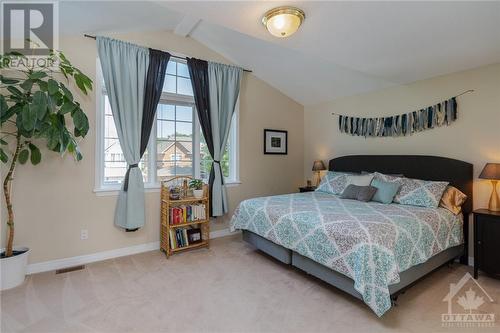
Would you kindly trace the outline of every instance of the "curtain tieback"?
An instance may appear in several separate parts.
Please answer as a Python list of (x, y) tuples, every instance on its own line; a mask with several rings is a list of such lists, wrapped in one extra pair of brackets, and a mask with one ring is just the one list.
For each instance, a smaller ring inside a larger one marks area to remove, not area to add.
[(125, 175), (124, 182), (124, 192), (126, 192), (128, 191), (129, 175), (130, 171), (132, 168), (136, 168), (138, 167), (138, 163), (134, 164), (131, 164), (129, 165)]
[[(220, 173), (222, 176), (221, 182), (223, 186), (224, 184), (224, 177), (222, 168), (221, 163), (219, 160), (213, 160), (214, 165), (216, 162), (220, 171)], [(213, 168), (212, 169), (213, 171)]]

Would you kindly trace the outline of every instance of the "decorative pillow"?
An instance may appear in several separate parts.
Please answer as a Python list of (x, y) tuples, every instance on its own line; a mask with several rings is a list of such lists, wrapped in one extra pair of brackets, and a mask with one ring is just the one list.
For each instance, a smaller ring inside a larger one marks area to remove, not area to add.
[(376, 187), (370, 186), (359, 186), (351, 184), (346, 187), (346, 188), (341, 195), (342, 200), (343, 199), (353, 199), (355, 200), (367, 202), (371, 200), (377, 191)]
[(328, 171), (321, 181), (316, 191), (324, 192), (339, 195), (343, 192), (346, 187), (348, 183), (348, 178), (351, 174), (347, 173)]
[(373, 174), (365, 174), (363, 175), (350, 175), (347, 180), (347, 185), (351, 184), (359, 186), (369, 186), (374, 176)]
[(456, 188), (452, 186), (447, 186), (445, 191), (440, 201), (439, 206), (448, 210), (456, 215), (458, 215), (462, 210), (462, 206), (467, 199), (467, 195), (462, 192)]
[(375, 173), (375, 178), (391, 182), (395, 182), (401, 185), (399, 192), (395, 196), (393, 201), (396, 203), (408, 205), (419, 206), (433, 208), (437, 208), (445, 190), (449, 183), (441, 181), (431, 181), (391, 176), (378, 173)]
[[(404, 177), (404, 174), (384, 174), (387, 175), (395, 177)], [(374, 174), (373, 172), (363, 171), (361, 173), (362, 175), (369, 174)]]
[(398, 182), (390, 182), (381, 180), (376, 178), (372, 180), (371, 186), (375, 187), (377, 190), (375, 194), (372, 199), (372, 201), (380, 202), (381, 203), (388, 204), (392, 203), (394, 198), (399, 190), (401, 186)]

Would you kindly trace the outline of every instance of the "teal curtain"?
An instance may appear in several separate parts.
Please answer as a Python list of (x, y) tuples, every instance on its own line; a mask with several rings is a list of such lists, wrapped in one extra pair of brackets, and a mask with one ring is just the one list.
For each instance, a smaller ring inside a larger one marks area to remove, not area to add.
[(127, 230), (132, 230), (142, 227), (145, 222), (145, 210), (144, 187), (142, 173), (138, 166), (141, 157), (140, 148), (145, 86), (147, 72), (149, 64), (149, 49), (132, 44), (104, 37), (96, 37), (97, 48), (105, 84), (120, 144), (126, 161), (128, 165), (127, 173), (118, 198), (115, 214), (114, 224)]
[(228, 212), (228, 207), (226, 190), (224, 184), (223, 175), (220, 163), (230, 132), (231, 122), (239, 96), (240, 84), (242, 73), (242, 69), (237, 67), (210, 62), (208, 62), (209, 96), (210, 114), (213, 148), (214, 148), (212, 169), (210, 175), (212, 212), (212, 216), (221, 216)]

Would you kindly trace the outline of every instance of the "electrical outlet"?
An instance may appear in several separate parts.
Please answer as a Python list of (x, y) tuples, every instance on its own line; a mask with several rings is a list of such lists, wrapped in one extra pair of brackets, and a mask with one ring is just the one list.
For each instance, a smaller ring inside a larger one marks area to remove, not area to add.
[(81, 240), (85, 240), (88, 239), (88, 230), (86, 229), (81, 229), (81, 234), (80, 236)]

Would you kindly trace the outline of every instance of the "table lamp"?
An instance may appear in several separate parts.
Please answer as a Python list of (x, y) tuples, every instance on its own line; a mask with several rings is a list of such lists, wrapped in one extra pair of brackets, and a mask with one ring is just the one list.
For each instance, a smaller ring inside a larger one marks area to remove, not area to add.
[(500, 163), (487, 163), (478, 178), (485, 179), (490, 179), (493, 187), (489, 202), (489, 207), (487, 208), (491, 211), (500, 211), (500, 200), (496, 189), (498, 181), (500, 180)]
[(326, 170), (325, 164), (324, 164), (322, 160), (315, 160), (312, 169), (315, 173), (315, 186), (318, 186), (320, 182), (321, 177), (320, 176), (320, 171)]

